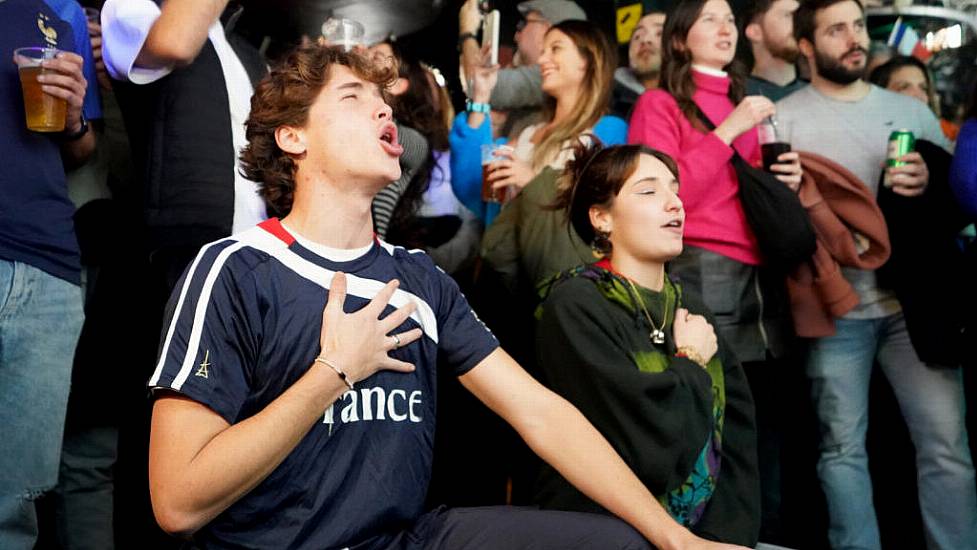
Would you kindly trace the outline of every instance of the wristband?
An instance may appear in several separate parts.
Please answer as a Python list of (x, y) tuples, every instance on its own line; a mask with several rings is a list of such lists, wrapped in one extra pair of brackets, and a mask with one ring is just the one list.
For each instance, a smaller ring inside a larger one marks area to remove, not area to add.
[(345, 373), (338, 367), (334, 364), (328, 360), (320, 356), (315, 359), (315, 363), (316, 362), (324, 364), (336, 372), (340, 379), (347, 385), (350, 390), (354, 390), (354, 386)]
[(678, 357), (686, 358), (704, 368), (706, 369), (707, 363), (701, 355), (694, 349), (690, 346), (683, 346), (678, 348), (675, 356)]
[(474, 102), (469, 99), (466, 103), (466, 110), (469, 112), (489, 114), (491, 110), (491, 105), (488, 103)]
[(90, 129), (90, 125), (83, 115), (81, 117), (81, 126), (77, 131), (68, 133), (67, 131), (62, 132), (59, 137), (61, 140), (66, 142), (75, 141), (83, 137)]
[(464, 43), (468, 40), (474, 40), (478, 42), (477, 36), (473, 33), (470, 32), (460, 33), (459, 35), (457, 44), (459, 51), (463, 48)]

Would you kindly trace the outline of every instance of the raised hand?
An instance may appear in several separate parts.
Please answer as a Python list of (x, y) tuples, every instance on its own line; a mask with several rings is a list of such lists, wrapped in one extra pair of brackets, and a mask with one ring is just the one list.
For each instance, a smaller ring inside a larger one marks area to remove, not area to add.
[(921, 155), (914, 151), (902, 156), (898, 160), (908, 163), (902, 166), (892, 167), (886, 167), (892, 191), (903, 196), (912, 197), (920, 195), (927, 189), (929, 176), (928, 169)]
[(491, 184), (493, 189), (497, 190), (508, 187), (513, 188), (514, 192), (520, 191), (538, 174), (528, 162), (515, 158), (511, 152), (502, 152), (497, 156), (501, 156), (500, 160), (491, 163), (488, 175), (488, 180)]
[(803, 174), (802, 166), (797, 152), (787, 152), (777, 156), (778, 163), (770, 165), (770, 169), (779, 180), (783, 182), (792, 190), (798, 192)]
[(739, 103), (731, 114), (718, 126), (714, 132), (717, 136), (728, 145), (739, 136), (748, 131), (767, 118), (774, 115), (776, 111), (774, 104), (764, 96), (747, 96)]
[(478, 6), (478, 0), (467, 0), (463, 3), (459, 13), (459, 33), (470, 33), (474, 34), (478, 32), (479, 25), (481, 24), (481, 15)]
[(82, 109), (87, 86), (87, 82), (82, 73), (83, 58), (75, 53), (62, 51), (53, 59), (49, 59), (42, 62), (42, 67), (46, 70), (37, 77), (43, 92), (67, 101), (67, 110), (65, 131), (72, 133), (80, 130), (82, 126), (81, 117)]
[(692, 350), (697, 357), (689, 357), (697, 362), (701, 359), (702, 367), (709, 362), (718, 350), (718, 340), (714, 329), (703, 316), (690, 313), (687, 309), (679, 308), (676, 312), (676, 317), (673, 328), (674, 341), (678, 349), (688, 348)]
[(397, 280), (390, 281), (365, 307), (354, 313), (345, 313), (343, 307), (346, 298), (347, 286), (345, 273), (337, 272), (333, 277), (328, 299), (323, 311), (320, 339), (320, 356), (343, 371), (350, 383), (354, 383), (367, 378), (379, 370), (393, 370), (401, 372), (412, 372), (415, 365), (389, 357), (389, 351), (408, 345), (421, 337), (422, 331), (418, 328), (399, 333), (393, 333), (411, 314), (416, 307), (413, 301), (380, 319), (381, 315), (399, 285)]

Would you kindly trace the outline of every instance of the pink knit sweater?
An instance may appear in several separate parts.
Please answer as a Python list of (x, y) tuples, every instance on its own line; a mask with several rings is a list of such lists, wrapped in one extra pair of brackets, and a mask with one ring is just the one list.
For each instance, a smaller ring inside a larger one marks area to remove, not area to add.
[[(635, 106), (630, 123), (628, 137), (629, 143), (640, 143), (668, 154), (676, 160), (680, 174), (680, 195), (686, 211), (684, 243), (710, 250), (746, 264), (758, 265), (762, 260), (754, 234), (748, 224), (738, 196), (738, 182), (731, 163), (732, 149), (712, 133), (704, 133), (694, 127), (681, 111), (675, 99), (667, 91), (651, 90), (641, 96)], [(728, 77), (710, 75), (693, 70), (693, 78), (697, 88), (692, 99), (717, 127), (736, 108), (727, 95), (730, 82)], [(756, 130), (752, 129), (738, 137), (733, 144), (739, 155), (755, 166), (761, 165), (761, 154)]]

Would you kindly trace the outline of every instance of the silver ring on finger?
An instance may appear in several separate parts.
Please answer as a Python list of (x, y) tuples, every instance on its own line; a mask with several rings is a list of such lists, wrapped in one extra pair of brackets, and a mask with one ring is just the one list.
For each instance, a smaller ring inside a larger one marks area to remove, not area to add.
[(394, 347), (396, 349), (400, 347), (401, 347), (401, 341), (398, 335), (394, 334), (391, 335), (395, 342)]

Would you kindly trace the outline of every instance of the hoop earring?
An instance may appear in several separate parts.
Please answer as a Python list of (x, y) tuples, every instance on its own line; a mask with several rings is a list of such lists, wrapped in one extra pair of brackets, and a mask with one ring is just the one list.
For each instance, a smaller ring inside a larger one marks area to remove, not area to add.
[(600, 259), (608, 255), (612, 249), (612, 244), (609, 239), (610, 233), (595, 229), (595, 232), (591, 246), (594, 257)]

